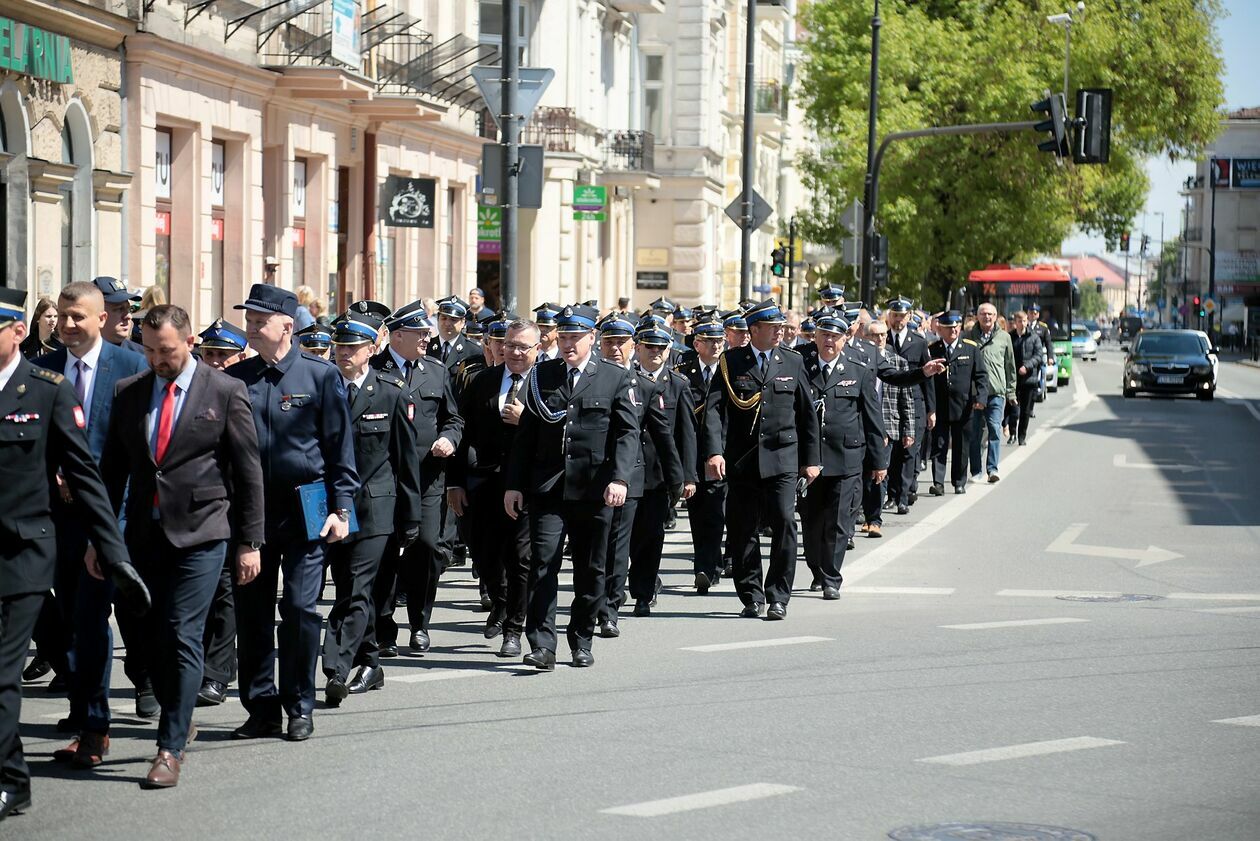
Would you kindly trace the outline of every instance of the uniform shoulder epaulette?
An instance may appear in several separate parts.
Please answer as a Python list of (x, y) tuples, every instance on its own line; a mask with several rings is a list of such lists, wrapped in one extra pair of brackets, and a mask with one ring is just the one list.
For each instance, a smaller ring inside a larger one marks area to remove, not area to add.
[(782, 350), (795, 354), (799, 356), (803, 356), (800, 351), (795, 348), (797, 347), (780, 347), (780, 350)]
[(978, 344), (974, 340), (967, 338), (962, 339), (963, 343), (969, 344), (974, 347), (978, 347)]
[(395, 386), (401, 389), (406, 387), (405, 382), (401, 379), (387, 373), (377, 371), (377, 377), (378, 381)]
[(867, 362), (863, 361), (863, 359), (856, 357), (848, 357), (851, 362), (861, 367), (867, 367)]
[(323, 366), (329, 367), (339, 372), (341, 371), (333, 361), (307, 353), (304, 350), (301, 355), (305, 359)]
[(58, 385), (65, 379), (64, 375), (48, 369), (33, 365), (32, 368), (32, 374), (37, 377)]

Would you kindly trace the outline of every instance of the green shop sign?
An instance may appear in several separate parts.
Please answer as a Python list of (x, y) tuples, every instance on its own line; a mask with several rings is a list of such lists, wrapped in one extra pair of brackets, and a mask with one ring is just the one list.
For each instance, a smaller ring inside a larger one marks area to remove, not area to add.
[(57, 34), (20, 22), (0, 16), (0, 68), (24, 75), (61, 84), (73, 83), (71, 42), (67, 36)]
[(584, 185), (574, 184), (573, 205), (574, 219), (578, 221), (606, 221), (605, 209), (607, 201), (607, 190), (606, 186)]

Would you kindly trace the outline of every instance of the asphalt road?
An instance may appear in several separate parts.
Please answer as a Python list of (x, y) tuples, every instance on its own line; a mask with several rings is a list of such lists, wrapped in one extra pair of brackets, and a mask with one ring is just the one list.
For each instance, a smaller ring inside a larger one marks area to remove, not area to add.
[(888, 516), (883, 540), (858, 539), (839, 603), (798, 590), (784, 623), (743, 620), (728, 582), (703, 598), (692, 592), (685, 517), (670, 538), (665, 591), (651, 619), (624, 618), (621, 639), (596, 641), (594, 669), (537, 674), (492, 656), (497, 647), (481, 638), (476, 586), (465, 570), (452, 572), (441, 591), (431, 654), (389, 662), (385, 690), (351, 698), (337, 711), (316, 710), (316, 736), (306, 743), (230, 741), (229, 731), (244, 718), (237, 702), (197, 714), (200, 731), (176, 790), (146, 793), (136, 785), (153, 753), (153, 725), (131, 717), (132, 695), (119, 666), (112, 753), (95, 773), (73, 773), (50, 762), (65, 701), (31, 687), (23, 707), (23, 736), (35, 774), (35, 810), (0, 824), (0, 839), (268, 838), (531, 839), (885, 838), (897, 828), (932, 824), (1007, 822), (1070, 828), (1100, 839), (1200, 839), (1254, 841), (1260, 836), (1260, 494), (1260, 370), (1224, 363), (1217, 401), (1120, 398), (1119, 354), (1106, 349), (1097, 363), (1077, 363), (1078, 380), (1040, 406), (1027, 447), (1005, 447), (999, 485), (972, 485), (967, 496), (924, 497), (907, 517)]

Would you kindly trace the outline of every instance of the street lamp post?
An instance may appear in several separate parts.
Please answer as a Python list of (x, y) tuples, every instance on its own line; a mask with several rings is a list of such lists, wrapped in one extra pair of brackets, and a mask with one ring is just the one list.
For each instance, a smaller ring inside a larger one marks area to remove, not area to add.
[(876, 143), (878, 100), (879, 44), (882, 22), (880, 17), (879, 0), (875, 0), (871, 26), (872, 35), (868, 114), (868, 134), (867, 163), (864, 187), (864, 215), (861, 242), (861, 267), (859, 293), (861, 301), (870, 303), (873, 280), (873, 257), (871, 244), (874, 234), (875, 203), (873, 197), (875, 189)]
[(1216, 270), (1216, 229), (1215, 224), (1216, 196), (1218, 176), (1217, 169), (1219, 161), (1214, 155), (1210, 160), (1209, 167), (1211, 198), (1208, 285), (1208, 298), (1213, 302), (1213, 306), (1208, 313), (1208, 334), (1211, 340), (1215, 342), (1214, 330), (1215, 318), (1215, 296), (1216, 288), (1215, 284)]
[(1083, 20), (1085, 8), (1084, 2), (1078, 2), (1076, 6), (1076, 14), (1074, 18), (1072, 11), (1048, 16), (1047, 21), (1053, 24), (1063, 26), (1065, 33), (1065, 49), (1063, 95), (1065, 103), (1069, 101), (1068, 97), (1069, 91), (1070, 43), (1071, 29), (1074, 23)]

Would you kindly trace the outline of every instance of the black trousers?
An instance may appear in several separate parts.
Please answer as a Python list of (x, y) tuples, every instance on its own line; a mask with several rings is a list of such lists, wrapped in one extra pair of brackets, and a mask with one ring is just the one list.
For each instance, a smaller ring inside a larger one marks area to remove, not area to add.
[[(862, 473), (862, 509), (864, 517), (864, 523), (882, 525), (882, 506), (887, 495), (889, 481), (887, 477), (878, 483), (869, 477), (869, 467)], [(891, 453), (894, 446), (890, 438), (888, 443), (884, 445), (884, 456), (887, 463), (891, 463)]]
[(469, 506), (462, 521), (475, 524), (469, 535), (475, 542), (479, 574), (493, 605), (487, 624), (502, 622), (505, 635), (518, 635), (524, 632), (529, 591), (531, 548), (528, 510), (515, 520), (507, 516), (503, 506), (504, 487), (501, 476), (497, 475), (470, 484), (474, 486), (468, 490)]
[[(323, 623), (317, 609), (317, 599), (323, 583), (326, 544), (321, 541), (307, 542), (304, 533), (301, 537), (289, 535), (269, 535), (261, 553), (261, 569), (257, 577), (247, 585), (234, 584), (239, 656), (238, 674), (242, 704), (249, 715), (279, 721), (282, 712), (291, 717), (311, 714), (315, 700), (315, 675)], [(275, 624), (277, 586), (283, 582), (279, 604), (280, 625)]]
[(724, 565), (722, 548), (727, 490), (727, 483), (723, 481), (716, 482), (700, 481), (696, 493), (685, 502), (689, 514), (695, 573), (703, 572), (713, 581), (719, 576)]
[(661, 566), (666, 522), (670, 510), (669, 491), (665, 485), (658, 488), (646, 490), (636, 510), (631, 531), (630, 548), (631, 563), (629, 573), (629, 587), (631, 598), (637, 601), (650, 601), (655, 595)]
[(370, 634), (377, 614), (373, 601), (373, 589), (389, 535), (375, 535), (360, 538), (348, 543), (343, 541), (329, 546), (326, 555), (335, 593), (334, 604), (328, 615), (323, 646), (322, 666), (325, 677), (348, 680), (352, 667), (360, 665), (372, 665), (366, 652), (361, 652), (363, 640)]
[[(795, 474), (781, 474), (762, 478), (728, 475), (729, 490), (726, 507), (726, 524), (729, 544), (734, 561), (734, 579), (737, 592), (743, 604), (774, 602), (786, 604), (790, 599), (796, 562), (798, 538), (795, 516)], [(771, 540), (769, 562), (763, 573), (760, 548), (759, 531), (763, 525), (771, 529)]]
[(932, 471), (934, 484), (944, 484), (947, 457), (950, 457), (950, 481), (955, 487), (963, 485), (967, 479), (971, 418), (970, 410), (962, 419), (951, 421), (943, 420), (940, 415), (932, 432)]
[(917, 492), (917, 476), (919, 468), (919, 453), (924, 444), (926, 429), (925, 410), (920, 403), (915, 402), (916, 414), (914, 432), (914, 443), (908, 448), (903, 446), (899, 440), (893, 441), (888, 476), (888, 495), (896, 504), (908, 506), (910, 493)]
[(605, 566), (614, 510), (599, 501), (566, 501), (558, 488), (549, 492), (535, 495), (529, 501), (529, 512), (532, 554), (526, 636), (532, 648), (555, 652), (557, 643), (556, 616), (564, 539), (567, 533), (572, 555), (574, 592), (567, 632), (570, 649), (591, 648), (594, 631), (605, 596)]
[(802, 518), (804, 553), (808, 566), (823, 586), (838, 587), (842, 584), (841, 568), (846, 554), (847, 541), (852, 537), (855, 511), (861, 496), (862, 475), (854, 474), (849, 476), (819, 476), (809, 487), (802, 504)]
[(439, 543), (441, 538), (441, 512), (444, 507), (444, 477), (440, 474), (427, 478), (422, 494), (420, 532), (417, 540), (403, 551), (396, 539), (391, 538), (385, 549), (377, 576), (378, 583), (373, 600), (377, 611), (376, 635), (370, 639), (375, 647), (378, 640), (383, 643), (396, 643), (398, 627), (394, 619), (395, 582), (399, 581), (407, 594), (406, 610), (411, 631), (428, 630), (443, 564)]
[(28, 791), (30, 787), (30, 776), (18, 731), (21, 703), (21, 676), (37, 619), (45, 599), (45, 593), (34, 593), (0, 597), (0, 787), (9, 792)]
[(605, 598), (599, 612), (599, 622), (615, 619), (626, 600), (626, 586), (629, 570), (633, 524), (641, 497), (627, 497), (624, 506), (612, 510), (612, 517), (605, 563)]
[(153, 607), (144, 619), (150, 644), (148, 650), (152, 659), (149, 664), (155, 695), (161, 708), (157, 740), (157, 747), (182, 755), (192, 720), (197, 694), (203, 678), (205, 623), (227, 554), (227, 542), (220, 540), (185, 548), (174, 547), (158, 529), (142, 546), (131, 545), (131, 554), (151, 592)]
[(236, 619), (233, 595), (234, 560), (235, 550), (230, 546), (215, 589), (203, 637), (203, 644), (205, 660), (204, 679), (217, 681), (226, 685), (232, 683), (236, 676)]
[(1009, 430), (1017, 435), (1018, 442), (1025, 442), (1034, 402), (1039, 390), (1039, 385), (1035, 381), (1026, 384), (1021, 382), (1017, 387), (1017, 430)]

